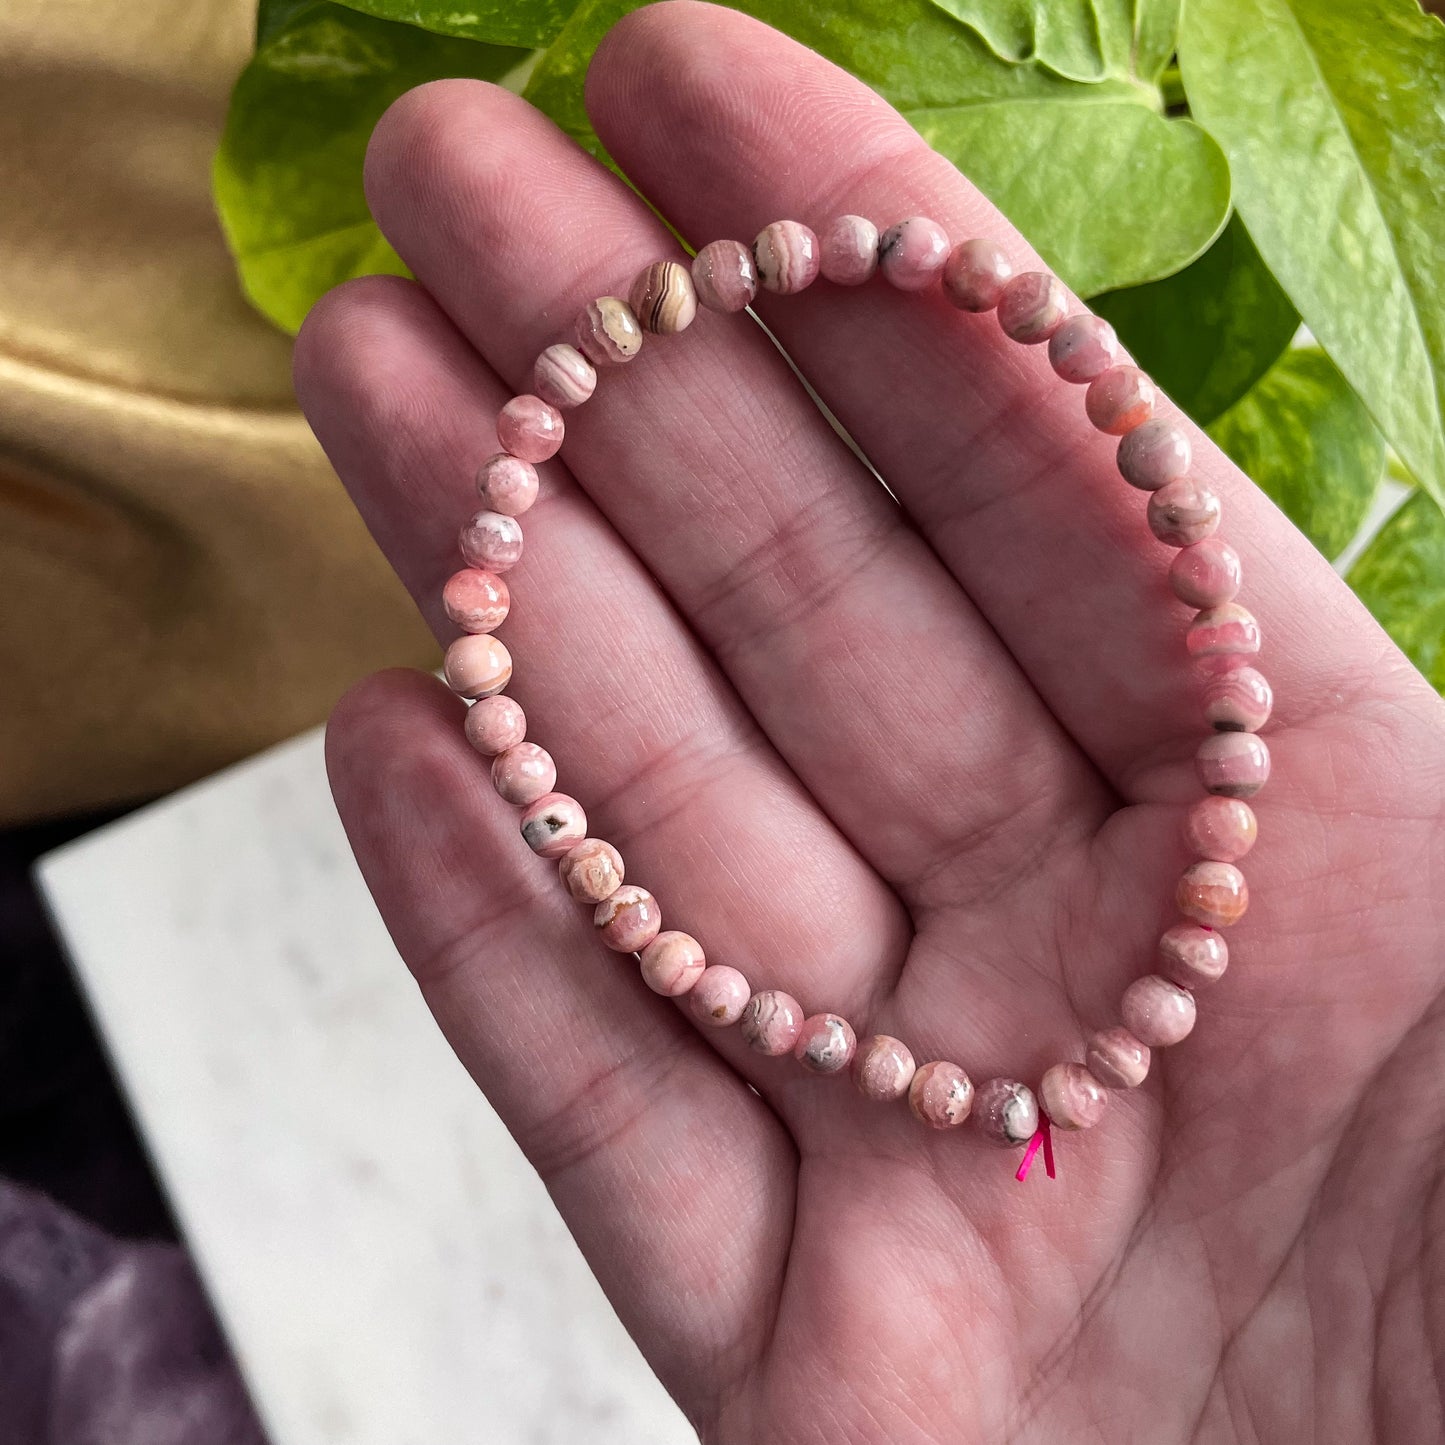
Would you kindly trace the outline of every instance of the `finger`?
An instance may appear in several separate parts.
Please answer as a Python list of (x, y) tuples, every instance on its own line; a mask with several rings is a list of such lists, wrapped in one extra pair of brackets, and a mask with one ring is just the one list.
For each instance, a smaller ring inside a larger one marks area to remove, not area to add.
[[(911, 930), (896, 900), (820, 813), (758, 733), (643, 570), (559, 465), (549, 465), (540, 502), (524, 517), (528, 549), (509, 577), (515, 605), (500, 631), (516, 658), (510, 689), (529, 713), (529, 736), (551, 751), (559, 766), (559, 786), (584, 802), (594, 835), (610, 838), (624, 854), (628, 878), (659, 898), (665, 925), (695, 934), (713, 961), (733, 964), (759, 987), (785, 988), (811, 1009), (865, 1012), (896, 975)], [(436, 603), (443, 579), (454, 569), (456, 526), (477, 504), (472, 481), (479, 461), (497, 449), (492, 422), (507, 393), (420, 287), (394, 278), (374, 278), (335, 291), (314, 311), (297, 343), (297, 389), (314, 429), (377, 539), (442, 636), (449, 632)], [(793, 1076), (785, 1061), (758, 1058), (731, 1029), (707, 1032), (749, 1078), (776, 1098)], [(789, 1121), (822, 1108), (823, 1091), (803, 1089)], [(515, 835), (511, 847), (533, 869), (556, 872), (528, 855)], [(498, 799), (494, 805), (515, 833), (515, 815)], [(485, 777), (486, 761), (473, 757), (472, 770)]]
[[(824, 421), (764, 334), (748, 322), (704, 313), (681, 337), (649, 339), (636, 362), (604, 372), (596, 396), (568, 414), (565, 456), (582, 485), (661, 582), (720, 663), (773, 743), (855, 844), (910, 901), (939, 901), (994, 888), (1024, 861), (1037, 867), (1040, 837), (1060, 847), (1100, 820), (1106, 795), (972, 606), (873, 478)], [(656, 219), (628, 189), (536, 112), (506, 90), (472, 83), (445, 83), (412, 92), (389, 111), (373, 139), (368, 164), (369, 192), (377, 219), (409, 265), (496, 370), (524, 390), (539, 349), (563, 336), (586, 299), (622, 289), (647, 262), (680, 254)]]
[(341, 818), (378, 907), (448, 1040), (538, 1171), (605, 1291), (660, 1376), (694, 1420), (712, 1414), (712, 1402), (762, 1346), (791, 1229), (795, 1167), (793, 1145), (772, 1113), (664, 1000), (624, 985), (577, 923), (568, 901), (517, 847), (510, 818), (498, 806), (459, 730), (462, 708), (433, 678), (390, 672), (361, 683), (338, 707), (327, 733), (328, 769)]
[[(1086, 423), (1080, 391), (1054, 377), (1041, 347), (1022, 347), (1004, 338), (994, 317), (961, 315), (939, 295), (906, 297), (877, 281), (850, 294), (822, 282), (797, 297), (759, 299), (767, 322), (894, 489), (1064, 724), (1118, 786), (1132, 796), (1167, 797), (1188, 784), (1176, 761), (1198, 739), (1198, 703), (1180, 638), (1189, 611), (1169, 595), (1163, 576), (1171, 555), (1144, 527), (1142, 494), (1120, 482), (1113, 443)], [(603, 142), (650, 199), (689, 237), (748, 236), (780, 216), (820, 226), (834, 214), (857, 212), (885, 225), (908, 215), (930, 214), (957, 240), (980, 234), (998, 239), (1020, 270), (1041, 263), (987, 200), (869, 89), (803, 46), (734, 11), (677, 0), (630, 14), (608, 35), (588, 75), (588, 105)], [(1247, 603), (1263, 625), (1269, 668), (1286, 721), (1301, 721), (1367, 685), (1389, 650), (1386, 640), (1316, 551), (1200, 431), (1190, 426), (1198, 475), (1223, 498), (1226, 534), (1244, 558)]]

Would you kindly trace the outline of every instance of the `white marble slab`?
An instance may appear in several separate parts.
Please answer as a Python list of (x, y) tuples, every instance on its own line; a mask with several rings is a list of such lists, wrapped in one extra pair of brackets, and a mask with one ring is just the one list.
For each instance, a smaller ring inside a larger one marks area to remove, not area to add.
[(352, 860), (325, 784), (319, 735), (307, 735), (80, 840), (42, 860), (40, 878), (162, 1176), (276, 1445), (551, 1445), (680, 1445), (695, 1438), (613, 1315), (531, 1168), (446, 1047), (395, 954)]

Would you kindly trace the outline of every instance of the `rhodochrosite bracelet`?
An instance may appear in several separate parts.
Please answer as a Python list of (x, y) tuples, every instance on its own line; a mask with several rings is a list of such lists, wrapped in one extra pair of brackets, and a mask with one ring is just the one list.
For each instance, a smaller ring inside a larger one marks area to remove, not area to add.
[[(1247, 801), (1269, 777), (1270, 751), (1256, 734), (1271, 714), (1271, 686), (1248, 662), (1261, 647), (1257, 621), (1234, 600), (1242, 579), (1238, 554), (1216, 535), (1222, 513), (1218, 496), (1190, 474), (1191, 446), (1185, 431), (1155, 413), (1157, 388), (1123, 357), (1112, 328), (1099, 317), (1070, 313), (1064, 287), (1045, 271), (1015, 272), (1003, 249), (986, 238), (951, 246), (942, 227), (928, 218), (905, 219), (881, 234), (869, 220), (849, 215), (833, 220), (820, 235), (794, 220), (771, 223), (748, 245), (730, 239), (711, 242), (687, 265), (671, 260), (650, 264), (634, 280), (628, 298), (600, 297), (582, 309), (573, 339), (546, 346), (535, 362), (532, 392), (507, 401), (495, 424), (502, 451), (483, 462), (476, 481), (484, 506), (461, 529), (463, 567), (444, 586), (444, 610), (463, 634), (446, 651), (445, 676), (453, 691), (473, 701), (465, 720), (467, 738), (491, 763), (492, 780), (502, 799), (521, 808), (521, 837), (540, 856), (558, 860), (561, 883), (575, 900), (592, 908), (594, 925), (607, 948), (638, 955), (643, 980), (659, 995), (682, 998), (699, 1024), (739, 1027), (749, 1047), (766, 1056), (792, 1055), (807, 1071), (828, 1076), (848, 1070), (862, 1094), (881, 1103), (905, 1098), (919, 1121), (940, 1130), (968, 1121), (1000, 1146), (1028, 1146), (1017, 1176), (1023, 1179), (1039, 1146), (1053, 1175), (1050, 1127), (1087, 1130), (1103, 1116), (1111, 1090), (1137, 1087), (1148, 1074), (1152, 1051), (1185, 1039), (1196, 1021), (1195, 993), (1224, 974), (1229, 952), (1220, 930), (1242, 917), (1249, 897), (1238, 863), (1256, 840), (1256, 819)], [(584, 404), (594, 392), (598, 367), (623, 364), (637, 355), (645, 334), (670, 335), (688, 327), (700, 305), (722, 312), (741, 312), (762, 288), (779, 295), (799, 292), (820, 276), (843, 287), (866, 283), (875, 273), (905, 292), (938, 286), (964, 312), (994, 312), (1005, 335), (1023, 345), (1047, 344), (1050, 364), (1062, 381), (1084, 386), (1084, 412), (1095, 429), (1120, 438), (1116, 462), (1124, 481), (1148, 494), (1146, 521), (1155, 538), (1176, 550), (1168, 576), (1174, 595), (1196, 610), (1184, 640), (1203, 677), (1202, 718), (1212, 729), (1195, 754), (1204, 794), (1187, 812), (1185, 835), (1197, 858), (1179, 880), (1175, 901), (1182, 916), (1159, 940), (1155, 972), (1135, 980), (1122, 995), (1119, 1024), (1089, 1038), (1082, 1062), (1062, 1061), (1047, 1069), (1035, 1090), (1019, 1079), (994, 1078), (975, 1086), (962, 1065), (941, 1059), (917, 1063), (905, 1042), (881, 1033), (859, 1040), (850, 1021), (831, 1012), (811, 1013), (779, 989), (759, 991), (734, 966), (707, 963), (702, 945), (686, 932), (661, 930), (660, 904), (645, 888), (624, 881), (623, 859), (611, 843), (588, 836), (583, 806), (558, 790), (553, 757), (527, 738), (524, 711), (503, 693), (513, 672), (510, 654), (493, 633), (509, 613), (505, 573), (522, 555), (520, 516), (534, 503), (540, 486), (534, 464), (554, 456), (564, 439), (563, 409)]]

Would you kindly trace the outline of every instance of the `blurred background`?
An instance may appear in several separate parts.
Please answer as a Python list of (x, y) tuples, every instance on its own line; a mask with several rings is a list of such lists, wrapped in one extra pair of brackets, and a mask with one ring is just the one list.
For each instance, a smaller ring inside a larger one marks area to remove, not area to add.
[[(359, 177), (367, 134), (392, 97), (437, 75), (475, 75), (520, 89), (594, 151), (579, 93), (589, 54), (631, 0), (482, 0), (468, 10), (416, 0), (7, 0), (0, 12), (0, 937), (0, 1445), (252, 1445), (690, 1438), (608, 1311), (511, 1142), (445, 1052), (405, 982), (331, 815), (315, 729), (349, 683), (381, 665), (435, 666), (439, 651), (374, 549), (294, 405), (289, 339), (316, 295), (352, 274), (404, 269), (368, 220)], [(844, 64), (888, 97), (1008, 213), (1070, 285), (1112, 320), (1135, 355), (1332, 559), (1426, 676), (1445, 687), (1445, 29), (1414, 0), (748, 0), (740, 5)]]

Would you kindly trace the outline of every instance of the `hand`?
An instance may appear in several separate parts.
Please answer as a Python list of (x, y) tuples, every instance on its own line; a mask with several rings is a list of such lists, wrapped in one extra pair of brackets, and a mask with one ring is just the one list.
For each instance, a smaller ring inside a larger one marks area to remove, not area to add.
[[(461, 736), (462, 706), (430, 677), (392, 673), (365, 682), (336, 711), (328, 744), (335, 797), (376, 900), (448, 1038), (537, 1167), (622, 1318), (706, 1440), (722, 1442), (1280, 1442), (1438, 1439), (1445, 1316), (1441, 985), (1445, 954), (1445, 709), (1304, 538), (1199, 434), (1196, 471), (1220, 491), (1278, 699), (1258, 846), (1244, 863), (1255, 898), (1194, 1032), (1090, 1133), (1057, 1136), (1060, 1177), (1013, 1182), (1018, 1155), (864, 1100), (849, 1083), (750, 1054), (735, 1030), (704, 1032), (598, 943)], [(1203, 723), (1163, 549), (1072, 389), (985, 318), (875, 284), (759, 300), (762, 317), (898, 496), (899, 508), (827, 424), (758, 327), (713, 313), (603, 376), (596, 397), (568, 415), (564, 461), (547, 465), (504, 631), (533, 735), (665, 915), (751, 979), (987, 1077), (1037, 1077), (1117, 1016), (1119, 994), (1150, 965), (1187, 852), (1179, 834)], [(391, 562), (445, 639), (438, 600), (498, 409), (587, 299), (625, 289), (645, 262), (680, 252), (641, 200), (511, 93), (448, 81), (406, 95), (380, 124), (367, 166), (372, 208), (419, 283), (376, 277), (344, 286), (316, 308), (297, 345), (298, 390), (318, 434)], [(769, 219), (933, 215), (955, 237), (993, 235), (1023, 262), (1029, 249), (978, 193), (870, 92), (809, 52), (739, 14), (681, 1), (636, 12), (613, 31), (588, 78), (589, 107), (602, 140), (644, 193), (691, 239), (750, 238)]]

